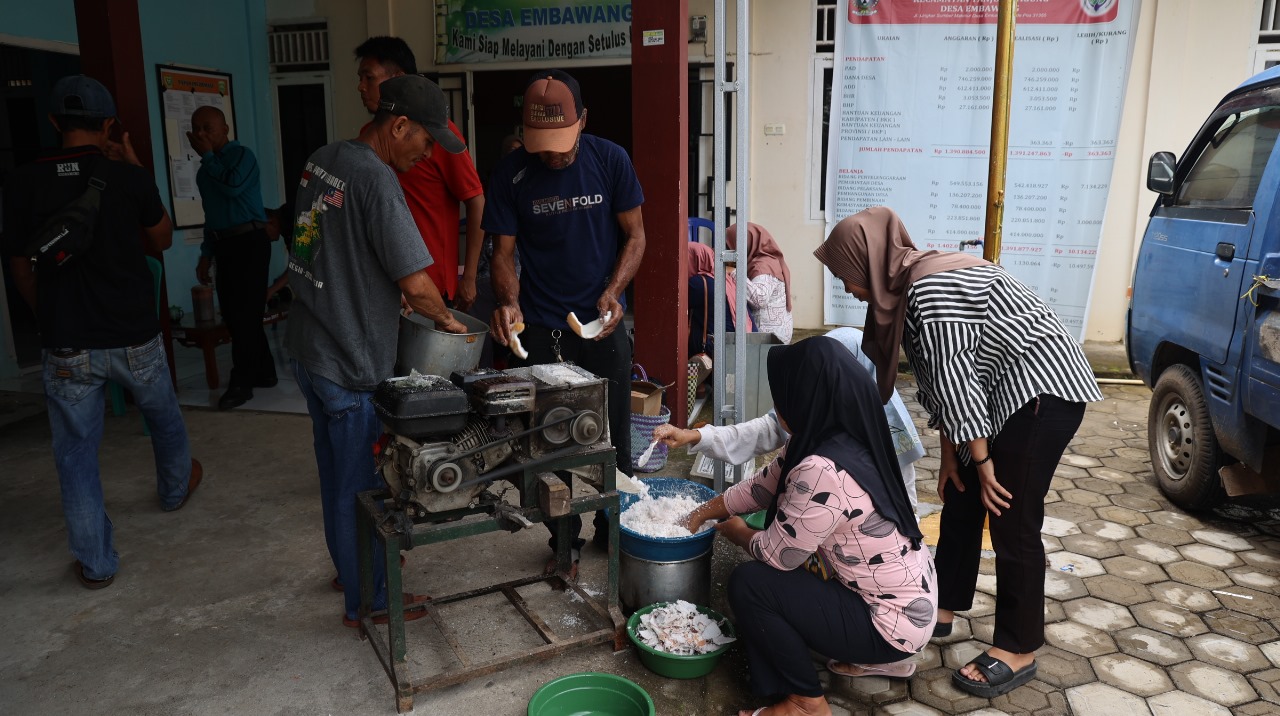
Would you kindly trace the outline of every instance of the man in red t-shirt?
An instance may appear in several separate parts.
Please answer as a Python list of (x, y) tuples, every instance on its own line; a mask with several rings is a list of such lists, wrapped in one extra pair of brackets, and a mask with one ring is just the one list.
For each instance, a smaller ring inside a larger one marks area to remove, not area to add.
[[(434, 262), (427, 272), (444, 297), (460, 310), (467, 310), (476, 299), (476, 275), (483, 239), (481, 227), (484, 205), (484, 190), (469, 152), (465, 150), (458, 154), (435, 152), (427, 159), (417, 162), (411, 170), (398, 175), (408, 206)], [(400, 75), (417, 73), (415, 56), (401, 38), (381, 36), (370, 38), (354, 50), (358, 61), (358, 89), (362, 102), (371, 113), (377, 109), (380, 97), (379, 85), (386, 80)], [(460, 202), (466, 205), (466, 251), (461, 280), (458, 275)], [(451, 120), (448, 127), (461, 139), (462, 135)]]

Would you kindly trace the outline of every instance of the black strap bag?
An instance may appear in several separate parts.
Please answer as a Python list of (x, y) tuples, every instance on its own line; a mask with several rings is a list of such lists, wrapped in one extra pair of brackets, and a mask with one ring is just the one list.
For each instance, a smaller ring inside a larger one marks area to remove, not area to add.
[(48, 270), (66, 265), (83, 255), (93, 243), (102, 194), (108, 184), (102, 176), (106, 160), (99, 161), (89, 179), (88, 186), (80, 196), (57, 211), (35, 232), (27, 246), (25, 252), (39, 270)]

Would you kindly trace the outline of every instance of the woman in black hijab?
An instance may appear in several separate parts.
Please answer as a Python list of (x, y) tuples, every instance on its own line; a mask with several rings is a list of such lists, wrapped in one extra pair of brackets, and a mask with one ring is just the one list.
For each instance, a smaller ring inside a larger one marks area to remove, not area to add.
[[(771, 391), (780, 423), (792, 436), (771, 465), (693, 511), (688, 526), (693, 532), (707, 519), (721, 520), (715, 529), (755, 558), (736, 567), (729, 581), (729, 598), (748, 657), (753, 692), (781, 702), (744, 716), (831, 713), (808, 657), (810, 648), (831, 658), (828, 669), (847, 676), (880, 675), (904, 678), (913, 674), (916, 664), (902, 661), (925, 647), (936, 618), (934, 567), (907, 497), (875, 384), (844, 346), (823, 336), (771, 349), (767, 363)], [(768, 509), (765, 530), (752, 530), (738, 515)]]

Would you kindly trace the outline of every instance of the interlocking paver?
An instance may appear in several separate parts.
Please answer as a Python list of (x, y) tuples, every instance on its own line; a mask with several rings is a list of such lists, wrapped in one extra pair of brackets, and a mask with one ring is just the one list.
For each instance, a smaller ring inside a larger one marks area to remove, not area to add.
[(1103, 560), (1103, 565), (1109, 574), (1117, 576), (1143, 584), (1150, 584), (1163, 581), (1167, 578), (1163, 569), (1158, 565), (1128, 556), (1121, 556)]
[(1182, 560), (1181, 554), (1171, 546), (1143, 538), (1122, 541), (1119, 546), (1126, 555), (1154, 564), (1166, 564)]
[(1090, 490), (1074, 488), (1060, 492), (1061, 498), (1067, 502), (1092, 508), (1097, 508), (1107, 506), (1111, 506), (1111, 502), (1107, 496)]
[(1173, 688), (1173, 684), (1161, 668), (1138, 658), (1122, 654), (1111, 654), (1091, 659), (1094, 670), (1103, 682), (1133, 694), (1144, 697), (1157, 695)]
[(1124, 489), (1126, 493), (1151, 499), (1158, 502), (1163, 501), (1165, 498), (1158, 488), (1145, 482), (1131, 482), (1123, 484)]
[(1063, 546), (1059, 538), (1046, 534), (1042, 534), (1041, 537), (1042, 544), (1044, 547), (1046, 554), (1062, 550)]
[(1047, 504), (1058, 502), (1062, 499), (1058, 490), (1052, 489), (1046, 490), (1046, 493), (1043, 502)]
[(1074, 714), (1078, 716), (1115, 716), (1120, 713), (1129, 716), (1150, 716), (1151, 712), (1144, 699), (1111, 686), (1097, 682), (1073, 688), (1067, 690), (1067, 697)]
[(943, 712), (937, 710), (919, 703), (909, 702), (899, 702), (901, 703), (889, 704), (881, 707), (877, 713), (886, 716), (943, 716)]
[(1059, 689), (1065, 689), (1095, 681), (1096, 677), (1089, 660), (1047, 644), (1037, 651), (1037, 679)]
[(1171, 510), (1152, 512), (1149, 517), (1153, 523), (1188, 531), (1204, 528), (1206, 525), (1200, 520), (1184, 513)]
[(1105, 569), (1099, 561), (1094, 558), (1064, 550), (1046, 556), (1051, 570), (1064, 572), (1080, 577), (1096, 576), (1105, 573)]
[(1177, 546), (1195, 542), (1189, 531), (1182, 529), (1160, 524), (1149, 524), (1136, 527), (1135, 530), (1140, 536), (1153, 542), (1176, 547)]
[(1066, 465), (1078, 468), (1101, 467), (1101, 462), (1095, 458), (1079, 454), (1065, 454), (1060, 462)]
[(1104, 631), (1073, 621), (1070, 620), (1045, 626), (1045, 638), (1048, 643), (1063, 650), (1085, 657), (1093, 657), (1115, 652), (1117, 648), (1111, 636)]
[(1182, 546), (1177, 549), (1188, 559), (1216, 568), (1223, 569), (1238, 566), (1242, 563), (1239, 557), (1233, 552), (1209, 545), (1196, 543)]
[(1147, 703), (1154, 716), (1232, 716), (1232, 712), (1220, 705), (1183, 692), (1173, 691), (1148, 699)]
[(1080, 529), (1075, 523), (1049, 516), (1045, 516), (1041, 530), (1043, 534), (1053, 536), (1058, 538), (1081, 533)]
[(1106, 632), (1114, 632), (1137, 625), (1129, 610), (1120, 605), (1093, 597), (1087, 597), (1068, 602), (1063, 606), (1067, 614), (1072, 621)]
[[(1107, 496), (1124, 494), (1124, 490), (1122, 482), (1117, 482), (1097, 477), (1092, 477), (1080, 478), (1074, 480), (1076, 488)], [(1125, 481), (1131, 480), (1132, 476), (1128, 476)]]
[(966, 664), (976, 656), (985, 650), (985, 645), (975, 640), (969, 640), (944, 646), (941, 650), (943, 667), (952, 670), (958, 669)]
[(1118, 633), (1115, 637), (1117, 645), (1123, 653), (1138, 657), (1161, 666), (1169, 666), (1192, 658), (1191, 653), (1181, 639), (1143, 627), (1135, 627)]
[(1271, 593), (1275, 593), (1280, 585), (1280, 580), (1271, 573), (1265, 573), (1250, 567), (1227, 570), (1228, 575), (1237, 585), (1253, 588)]
[(836, 675), (830, 675), (830, 688), (837, 693), (845, 695), (860, 702), (882, 703), (905, 700), (909, 695), (909, 687), (905, 680), (893, 680), (881, 677), (847, 677)]
[(1216, 530), (1204, 529), (1191, 531), (1191, 535), (1199, 542), (1226, 550), (1237, 552), (1251, 550), (1252, 546), (1249, 541), (1236, 535)]
[(1280, 642), (1273, 642), (1261, 645), (1260, 649), (1274, 666), (1280, 667)]
[(1069, 551), (1100, 559), (1116, 556), (1122, 553), (1120, 545), (1115, 541), (1088, 534), (1076, 534), (1061, 538), (1062, 547)]
[(1249, 682), (1264, 700), (1271, 703), (1280, 705), (1280, 669), (1273, 668), (1249, 676)]
[[(1088, 472), (1094, 477), (1114, 483), (1123, 483), (1132, 481), (1136, 478), (1130, 473), (1103, 466), (1088, 468)], [(1127, 450), (1123, 447), (1117, 447), (1121, 450)], [(1118, 457), (1124, 457), (1120, 455), (1115, 455)]]
[(1133, 538), (1135, 534), (1132, 528), (1126, 525), (1106, 520), (1094, 520), (1079, 524), (1082, 532), (1107, 540), (1120, 541)]
[(1190, 661), (1181, 663), (1169, 668), (1169, 674), (1178, 688), (1191, 694), (1225, 706), (1232, 706), (1244, 704), (1260, 697), (1243, 676), (1199, 661)]
[(1234, 584), (1221, 570), (1191, 561), (1182, 561), (1165, 565), (1164, 568), (1173, 580), (1184, 584), (1213, 589)]
[(1092, 596), (1121, 605), (1132, 606), (1150, 601), (1152, 597), (1148, 589), (1141, 583), (1110, 574), (1106, 574), (1084, 580), (1087, 589)]
[(1188, 640), (1187, 645), (1197, 660), (1235, 672), (1247, 673), (1267, 668), (1270, 662), (1257, 647), (1245, 642), (1215, 633), (1198, 635)]
[(1157, 511), (1165, 508), (1166, 505), (1155, 499), (1145, 496), (1126, 493), (1127, 494), (1112, 495), (1110, 499), (1114, 505), (1140, 513), (1145, 513)]
[(1204, 621), (1213, 632), (1227, 637), (1258, 645), (1273, 641), (1280, 638), (1280, 634), (1269, 621), (1238, 612), (1224, 609), (1203, 614)]
[(923, 674), (917, 674), (909, 683), (911, 699), (937, 709), (946, 714), (956, 714), (970, 711), (987, 706), (988, 701), (971, 695), (956, 688), (953, 683), (950, 669), (937, 669)]
[(1038, 716), (1042, 714), (1068, 714), (1068, 708), (1065, 696), (1061, 691), (1050, 685), (1034, 679), (1023, 688), (1019, 688), (1005, 695), (992, 700), (990, 706), (1000, 714), (1033, 714)]
[(1264, 619), (1275, 620), (1280, 618), (1280, 597), (1244, 587), (1233, 586), (1213, 591), (1225, 608)]
[(1259, 700), (1255, 702), (1235, 707), (1232, 710), (1232, 716), (1277, 716), (1277, 710), (1275, 705), (1266, 701)]
[(1088, 590), (1081, 578), (1072, 573), (1054, 570), (1045, 573), (1045, 595), (1060, 600), (1067, 600), (1087, 596)]
[(1166, 582), (1149, 586), (1150, 593), (1158, 600), (1175, 607), (1194, 612), (1206, 612), (1220, 607), (1220, 601), (1208, 590), (1178, 582)]
[(1151, 522), (1145, 513), (1114, 505), (1108, 505), (1095, 509), (1101, 519), (1112, 522), (1131, 528), (1135, 528)]
[(1160, 602), (1148, 602), (1131, 608), (1131, 612), (1140, 625), (1175, 637), (1186, 638), (1208, 632), (1208, 628), (1196, 613)]
[(1078, 524), (1084, 522), (1097, 519), (1097, 512), (1091, 508), (1062, 501), (1045, 506), (1045, 515), (1054, 517)]

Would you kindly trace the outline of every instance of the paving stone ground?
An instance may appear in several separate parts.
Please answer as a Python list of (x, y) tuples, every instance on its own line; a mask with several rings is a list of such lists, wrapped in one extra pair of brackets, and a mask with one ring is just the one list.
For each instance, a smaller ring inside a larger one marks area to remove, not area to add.
[[(975, 612), (958, 615), (955, 633), (947, 639), (935, 640), (917, 658), (919, 670), (903, 688), (891, 689), (884, 681), (832, 677), (832, 699), (844, 712), (863, 714), (1008, 714), (1096, 716), (1186, 716), (1241, 714), (1280, 714), (1280, 636), (1274, 622), (1280, 618), (1280, 501), (1274, 497), (1235, 499), (1209, 513), (1190, 514), (1172, 505), (1157, 489), (1147, 453), (1146, 420), (1150, 391), (1140, 386), (1104, 386), (1105, 401), (1090, 405), (1083, 423), (1063, 459), (1048, 497), (1043, 537), (1048, 555), (1046, 578), (1047, 645), (1038, 653), (1039, 677), (1028, 685), (990, 702), (959, 691), (951, 685), (951, 671), (988, 646), (993, 623), (995, 583), (993, 554), (984, 557)], [(917, 464), (917, 481), (923, 513), (936, 511), (936, 461)], [(914, 400), (914, 388), (904, 375), (898, 388), (922, 427), (925, 417)], [(938, 454), (937, 432), (921, 429), (932, 456)]]

